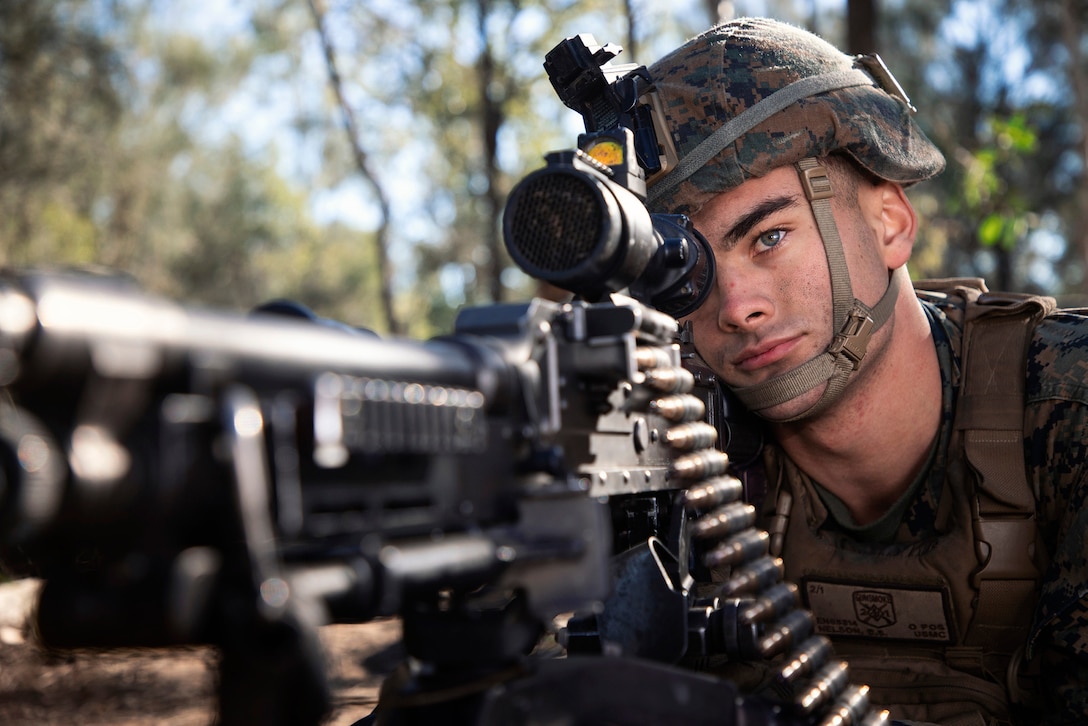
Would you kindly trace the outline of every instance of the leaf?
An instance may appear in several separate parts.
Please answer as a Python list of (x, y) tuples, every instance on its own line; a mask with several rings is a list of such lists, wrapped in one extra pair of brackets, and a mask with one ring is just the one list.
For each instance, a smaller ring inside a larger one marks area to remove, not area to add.
[(987, 216), (979, 225), (977, 233), (979, 241), (985, 246), (991, 247), (996, 246), (1002, 242), (1006, 221), (1002, 215), (995, 213)]

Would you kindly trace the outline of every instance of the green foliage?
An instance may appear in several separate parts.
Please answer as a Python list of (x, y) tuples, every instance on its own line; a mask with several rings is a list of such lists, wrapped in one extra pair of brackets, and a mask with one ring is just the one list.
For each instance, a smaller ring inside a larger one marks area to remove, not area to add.
[[(67, 23), (60, 18), (74, 10), (78, 2), (38, 3), (30, 0), (0, 3), (0, 258), (20, 264), (31, 260), (39, 249), (51, 251), (64, 261), (79, 261), (96, 242), (88, 230), (99, 180), (96, 174), (85, 171), (98, 159), (97, 152), (113, 144), (122, 114), (121, 87), (124, 81), (115, 52), (92, 31), (77, 23)], [(64, 230), (79, 230), (74, 250), (68, 251), (56, 236)]]
[[(360, 177), (322, 66), (307, 0), (247, 0), (227, 5), (244, 20), (229, 32), (209, 34), (173, 21), (192, 8), (172, 0), (109, 2), (94, 0), (0, 1), (0, 263), (106, 265), (129, 273), (152, 290), (190, 300), (244, 309), (271, 297), (296, 297), (325, 315), (382, 330), (372, 191)], [(544, 55), (563, 36), (590, 31), (601, 41), (625, 43), (630, 19), (640, 48), (618, 61), (646, 63), (704, 25), (703, 3), (692, 2), (687, 15), (648, 3), (630, 3), (632, 19), (623, 17), (623, 6), (601, 0), (414, 0), (358, 3), (330, 0), (324, 4), (347, 98), (359, 122), (358, 141), (390, 199), (389, 252), (395, 267), (396, 309), (415, 337), (448, 330), (459, 306), (531, 295), (531, 282), (512, 272), (497, 237), (503, 198), (552, 149), (572, 147), (580, 122), (558, 102), (541, 66)], [(990, 4), (955, 0), (907, 0), (879, 4), (881, 51), (921, 111), (917, 117), (950, 161), (945, 175), (910, 192), (922, 222), (912, 269), (923, 274), (978, 275), (978, 260), (992, 260), (993, 287), (1040, 287), (1027, 269), (1041, 258), (1030, 241), (1043, 222), (1071, 240), (1086, 227), (1083, 136), (1088, 113), (1076, 107), (1075, 38), (1083, 38), (1087, 11), (1077, 5), (1005, 0)], [(785, 0), (766, 4), (769, 14), (808, 24), (840, 43), (844, 16)], [(1073, 241), (1047, 292), (1060, 292), (1087, 277)], [(317, 194), (355, 199), (351, 215), (314, 217)], [(1027, 56), (1019, 70), (1010, 60)], [(737, 13), (752, 9), (738, 0)]]
[(984, 247), (996, 247), (1008, 252), (1013, 251), (1029, 230), (1033, 213), (1025, 196), (1009, 185), (1007, 180), (1015, 171), (1013, 167), (1027, 164), (1038, 148), (1038, 138), (1022, 113), (1006, 119), (991, 118), (987, 120), (985, 138), (989, 142), (969, 155), (965, 155), (965, 169), (962, 198), (966, 212), (980, 221), (977, 228), (977, 238)]
[[(913, 269), (924, 275), (985, 275), (991, 287), (1061, 294), (1081, 284), (1085, 259), (1073, 241), (1083, 227), (1078, 210), (1086, 206), (1077, 201), (1085, 190), (1083, 133), (1088, 123), (1088, 112), (1078, 111), (1078, 75), (1084, 76), (1083, 64), (1071, 62), (1062, 37), (1084, 38), (1088, 13), (1083, 3), (1035, 3), (1019, 0), (980, 3), (966, 0), (916, 0), (896, 6), (883, 4), (885, 46), (881, 50), (919, 108), (918, 119), (949, 161), (945, 174), (911, 192), (923, 219)], [(1064, 252), (1040, 248), (1033, 241), (1044, 228), (1048, 239), (1067, 237)]]
[(291, 245), (263, 249), (247, 263), (256, 268), (266, 282), (268, 298), (284, 298), (300, 301), (325, 316), (357, 326), (384, 332), (377, 299), (378, 284), (373, 242), (370, 236), (340, 224), (324, 228), (311, 225), (298, 229)]
[[(340, 196), (359, 175), (325, 77), (314, 61), (314, 30), (305, 0), (251, 0), (231, 7), (249, 20), (234, 33), (209, 34), (176, 22), (184, 5), (170, 1), (103, 3), (93, 0), (14, 0), (0, 7), (0, 251), (6, 264), (102, 264), (128, 273), (152, 290), (191, 301), (244, 309), (267, 297), (295, 296), (321, 312), (381, 328), (374, 234), (311, 216), (312, 192), (335, 189)], [(541, 67), (545, 52), (566, 35), (589, 30), (608, 42), (624, 40), (624, 19), (610, 3), (495, 0), (412, 0), (401, 3), (324, 3), (348, 99), (360, 122), (359, 145), (374, 161), (380, 183), (392, 190), (391, 255), (397, 267), (397, 308), (417, 336), (448, 330), (458, 306), (532, 295), (531, 281), (513, 273), (498, 237), (502, 203), (511, 186), (553, 149), (572, 146), (578, 124), (556, 99)], [(268, 124), (294, 131), (280, 153), (245, 133)], [(245, 98), (247, 121), (230, 120), (240, 96)], [(372, 205), (364, 188), (357, 205)]]
[(277, 157), (264, 148), (255, 153), (234, 134), (208, 135), (206, 128), (252, 70), (259, 55), (274, 56), (290, 38), (265, 32), (258, 37), (237, 36), (226, 47), (209, 45), (206, 39), (155, 23), (156, 16), (137, 5), (109, 5), (73, 0), (55, 3), (24, 2), (0, 3), (0, 148), (0, 249), (5, 263), (20, 265), (105, 265), (130, 274), (150, 290), (193, 302), (245, 309), (273, 296), (297, 298), (329, 315), (342, 312), (362, 321), (374, 304), (371, 256), (353, 251), (368, 235), (315, 224), (310, 215), (306, 193), (276, 170)]
[[(328, 4), (341, 70), (365, 132), (360, 142), (394, 196), (391, 246), (400, 271), (407, 271), (412, 284), (397, 289), (416, 332), (424, 325), (431, 332), (447, 329), (459, 305), (529, 297), (535, 290), (524, 275), (511, 274), (511, 263), (498, 239), (503, 199), (516, 182), (530, 170), (542, 165), (545, 152), (573, 146), (581, 126), (574, 113), (560, 105), (542, 67), (544, 56), (560, 39), (579, 32), (592, 32), (601, 42), (624, 42), (626, 20), (617, 4), (594, 0), (578, 3), (535, 0), (412, 0), (400, 3)], [(353, 173), (341, 138), (328, 134), (325, 146), (325, 183), (334, 184)], [(674, 43), (706, 21), (700, 16), (694, 25), (674, 33)], [(404, 180), (409, 181), (411, 195), (397, 195)], [(623, 56), (622, 61), (651, 61)], [(670, 16), (670, 26), (681, 25)]]

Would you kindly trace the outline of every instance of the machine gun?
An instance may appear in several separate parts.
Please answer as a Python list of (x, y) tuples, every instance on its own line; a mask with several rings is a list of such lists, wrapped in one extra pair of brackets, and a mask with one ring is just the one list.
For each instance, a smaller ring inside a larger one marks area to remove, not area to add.
[[(835, 661), (773, 559), (718, 441), (736, 456), (748, 438), (728, 434), (730, 415), (713, 380), (700, 388), (683, 361), (675, 317), (699, 301), (714, 270), (704, 242), (684, 219), (651, 217), (640, 204), (631, 132), (621, 125), (608, 131), (623, 157), (611, 167), (584, 150), (559, 155), (512, 193), (506, 220), (507, 246), (526, 269), (577, 293), (574, 301), (489, 306), (462, 311), (452, 334), (424, 342), (385, 339), (341, 326), (265, 312), (245, 316), (176, 305), (111, 277), (11, 272), (0, 278), (0, 544), (5, 564), (44, 577), (37, 628), (48, 645), (106, 647), (212, 643), (220, 649), (219, 712), (222, 724), (314, 724), (329, 706), (316, 627), (392, 615), (402, 618), (407, 668), (385, 686), (375, 723), (689, 723), (754, 724), (875, 723), (863, 688), (848, 685), (845, 665)], [(710, 658), (739, 663), (782, 655), (768, 691), (744, 695), (730, 680), (698, 671)], [(592, 76), (608, 58), (574, 44), (575, 65)], [(549, 629), (556, 634), (566, 657), (542, 657), (531, 652)]]

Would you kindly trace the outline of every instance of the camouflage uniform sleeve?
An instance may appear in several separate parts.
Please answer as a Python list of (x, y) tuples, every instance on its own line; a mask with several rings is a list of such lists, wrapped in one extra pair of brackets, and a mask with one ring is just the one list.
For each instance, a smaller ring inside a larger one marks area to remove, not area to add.
[(1067, 313), (1051, 315), (1038, 327), (1028, 356), (1028, 383), (1025, 428), (1029, 472), (1038, 503), (1038, 519), (1050, 557), (1029, 643), (1029, 656), (1038, 656), (1041, 669), (1046, 724), (1084, 723), (1088, 713), (1088, 505), (1088, 347), (1088, 317)]

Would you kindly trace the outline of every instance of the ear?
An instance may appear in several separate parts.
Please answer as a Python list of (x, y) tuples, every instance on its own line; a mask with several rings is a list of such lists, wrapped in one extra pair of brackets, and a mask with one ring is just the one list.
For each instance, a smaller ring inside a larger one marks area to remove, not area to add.
[(882, 245), (882, 253), (888, 269), (895, 269), (907, 263), (911, 254), (917, 230), (917, 216), (901, 185), (890, 182), (885, 182), (879, 185), (880, 217), (878, 232)]

